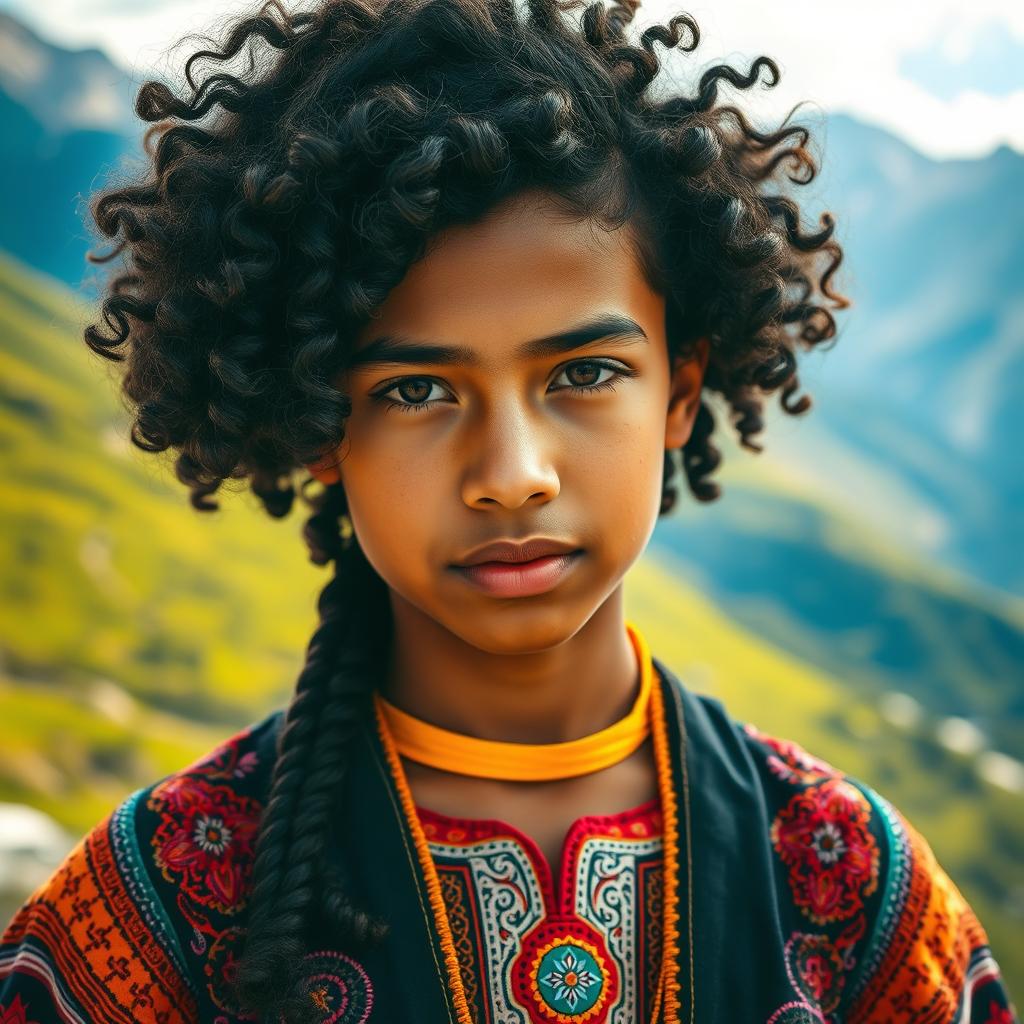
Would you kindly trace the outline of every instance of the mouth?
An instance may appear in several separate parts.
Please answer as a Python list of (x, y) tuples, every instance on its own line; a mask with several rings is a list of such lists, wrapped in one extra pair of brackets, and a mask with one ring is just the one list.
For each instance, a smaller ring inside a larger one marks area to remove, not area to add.
[(541, 536), (522, 540), (499, 540), (490, 542), (474, 549), (458, 562), (457, 566), (463, 567), (490, 562), (513, 563), (524, 563), (553, 555), (567, 554), (580, 549), (574, 542)]
[(452, 566), (453, 570), (478, 590), (495, 597), (520, 597), (533, 596), (551, 591), (563, 581), (579, 563), (584, 553), (581, 548), (541, 556), (523, 561), (486, 561), (473, 564)]

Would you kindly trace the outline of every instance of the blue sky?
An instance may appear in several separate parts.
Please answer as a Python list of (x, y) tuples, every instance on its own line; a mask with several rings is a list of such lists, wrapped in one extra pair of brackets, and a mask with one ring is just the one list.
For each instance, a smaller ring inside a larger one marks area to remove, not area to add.
[(1013, 36), (1000, 21), (994, 20), (980, 25), (961, 55), (948, 53), (942, 46), (931, 45), (902, 54), (900, 71), (941, 100), (954, 100), (959, 93), (972, 89), (996, 97), (1008, 96), (1021, 88), (1024, 75), (1024, 39)]
[[(855, 5), (826, 0), (778, 0), (773, 4), (720, 0), (695, 4), (645, 0), (635, 21), (639, 29), (683, 9), (695, 17), (702, 31), (701, 45), (693, 55), (673, 54), (672, 73), (684, 83), (709, 64), (724, 59), (744, 69), (759, 53), (771, 56), (781, 65), (782, 79), (778, 87), (744, 92), (743, 104), (770, 123), (799, 101), (809, 100), (800, 115), (816, 109), (848, 112), (897, 133), (920, 150), (936, 157), (983, 155), (1002, 142), (1024, 152), (1024, 5), (1017, 0), (929, 0), (861, 0)], [(0, 8), (11, 11), (50, 39), (68, 46), (98, 45), (138, 79), (153, 70), (172, 75), (189, 51), (174, 45), (185, 33), (206, 30), (226, 16), (257, 6), (240, 0), (213, 4), (205, 0), (17, 0), (0, 0)], [(289, 7), (305, 6), (308, 0), (292, 0)]]

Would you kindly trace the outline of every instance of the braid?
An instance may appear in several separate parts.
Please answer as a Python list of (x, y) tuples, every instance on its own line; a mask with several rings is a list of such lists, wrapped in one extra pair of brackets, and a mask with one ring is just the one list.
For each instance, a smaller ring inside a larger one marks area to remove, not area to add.
[(320, 623), (312, 638), (280, 736), (270, 794), (261, 822), (255, 860), (245, 950), (233, 983), (236, 1002), (261, 1018), (293, 1024), (308, 1019), (308, 1001), (302, 986), (302, 960), (311, 931), (328, 927), (341, 945), (356, 946), (381, 938), (385, 926), (351, 904), (337, 869), (325, 863), (331, 821), (350, 756), (351, 739), (372, 688), (391, 624), (384, 586), (353, 538), (346, 545), (340, 527), (346, 504), (341, 484), (333, 484), (312, 502), (315, 509), (304, 530), (314, 563), (335, 560), (335, 574), (319, 596)]

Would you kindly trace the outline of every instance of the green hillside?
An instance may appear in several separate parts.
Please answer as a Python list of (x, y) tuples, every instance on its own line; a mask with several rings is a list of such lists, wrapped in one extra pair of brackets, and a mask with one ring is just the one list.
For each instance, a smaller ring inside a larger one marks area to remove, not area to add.
[[(4, 259), (0, 261), (0, 441), (4, 486), (0, 509), (0, 797), (45, 809), (75, 835), (84, 832), (129, 791), (189, 762), (226, 735), (287, 700), (315, 622), (315, 599), (329, 571), (309, 564), (299, 534), (302, 508), (281, 523), (270, 520), (246, 493), (224, 494), (222, 512), (204, 515), (191, 510), (169, 464), (128, 446), (126, 418), (118, 403), (114, 375), (80, 341), (89, 314), (60, 289)], [(671, 544), (646, 555), (626, 579), (627, 609), (647, 635), (655, 652), (693, 688), (719, 696), (736, 716), (794, 739), (880, 789), (921, 829), (981, 915), (1014, 991), (1024, 992), (1024, 953), (1014, 941), (1024, 917), (1024, 798), (982, 782), (972, 758), (954, 755), (935, 742), (929, 718), (901, 731), (877, 711), (877, 689), (860, 685), (856, 676), (768, 641), (723, 612), (711, 587), (694, 588), (695, 573)], [(748, 501), (778, 496), (779, 480), (767, 483), (738, 461), (729, 472), (748, 486)], [(764, 611), (765, 632), (792, 618)], [(814, 622), (804, 617), (800, 635), (815, 636)], [(783, 498), (798, 509), (802, 496), (791, 490)], [(873, 578), (884, 571), (885, 560), (869, 563)], [(821, 626), (816, 641), (828, 648), (828, 629)], [(703, 516), (734, 507), (725, 499)]]
[[(861, 690), (879, 694), (893, 690), (906, 693), (937, 714), (970, 719), (994, 749), (1019, 756), (1024, 749), (1024, 601), (982, 586), (936, 562), (924, 560), (838, 502), (778, 479), (779, 461), (769, 459), (775, 481), (763, 473), (765, 459), (724, 444), (723, 497), (713, 508), (686, 503), (670, 519), (658, 524), (654, 540), (659, 550), (670, 552), (689, 579), (739, 623)], [(889, 496), (883, 488), (875, 500), (884, 508)], [(808, 433), (816, 425), (809, 419), (799, 426)], [(772, 446), (769, 426), (766, 452)]]

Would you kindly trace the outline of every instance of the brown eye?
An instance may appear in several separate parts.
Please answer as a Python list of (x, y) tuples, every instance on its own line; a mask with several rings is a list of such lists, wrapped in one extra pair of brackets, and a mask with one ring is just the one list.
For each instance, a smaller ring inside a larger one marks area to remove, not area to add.
[(431, 387), (431, 383), (417, 378), (413, 378), (409, 380), (401, 382), (395, 386), (403, 398), (408, 401), (413, 403), (418, 404), (424, 401), (430, 393)]
[(597, 384), (601, 370), (608, 368), (599, 363), (591, 361), (584, 361), (573, 364), (566, 368), (566, 372), (575, 386), (585, 386)]
[[(596, 359), (581, 359), (566, 365), (560, 371), (558, 376), (567, 378), (568, 384), (554, 390), (582, 394), (606, 390), (613, 390), (622, 378), (636, 376), (636, 371), (622, 364)], [(611, 375), (604, 379), (600, 379), (601, 371), (607, 371)]]
[[(371, 395), (374, 400), (383, 403), (386, 409), (397, 409), (402, 411), (417, 412), (431, 408), (442, 399), (435, 398), (427, 400), (435, 386), (442, 395), (444, 390), (435, 379), (427, 377), (407, 377), (396, 381)], [(399, 400), (389, 397), (390, 393), (397, 393)]]

